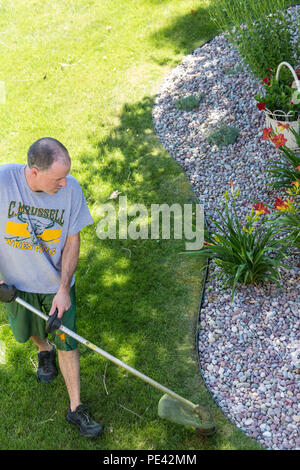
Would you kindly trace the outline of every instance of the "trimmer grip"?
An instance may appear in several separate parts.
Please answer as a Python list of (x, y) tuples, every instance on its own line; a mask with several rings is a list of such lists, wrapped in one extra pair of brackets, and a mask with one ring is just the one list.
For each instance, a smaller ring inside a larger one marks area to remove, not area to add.
[(58, 313), (58, 309), (57, 308), (53, 314), (54, 315), (49, 316), (49, 319), (47, 320), (46, 329), (46, 333), (51, 333), (56, 330), (60, 328), (62, 322), (61, 319), (57, 318)]
[(17, 290), (15, 286), (8, 286), (7, 284), (3, 283), (4, 284), (0, 284), (0, 301), (8, 303), (13, 301), (16, 299), (17, 295)]

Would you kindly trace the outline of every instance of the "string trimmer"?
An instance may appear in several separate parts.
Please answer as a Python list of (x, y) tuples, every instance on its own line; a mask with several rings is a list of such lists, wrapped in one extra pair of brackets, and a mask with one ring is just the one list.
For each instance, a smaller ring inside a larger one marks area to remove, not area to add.
[(209, 436), (215, 433), (215, 424), (209, 409), (206, 405), (196, 405), (128, 365), (64, 326), (59, 318), (57, 317), (58, 311), (56, 310), (53, 315), (49, 316), (41, 312), (19, 297), (17, 295), (17, 289), (13, 286), (8, 286), (6, 283), (0, 284), (0, 302), (10, 302), (15, 301), (46, 321), (46, 333), (53, 333), (56, 329), (73, 338), (85, 346), (133, 374), (145, 382), (165, 393), (158, 403), (158, 416), (175, 423), (194, 427), (200, 435)]

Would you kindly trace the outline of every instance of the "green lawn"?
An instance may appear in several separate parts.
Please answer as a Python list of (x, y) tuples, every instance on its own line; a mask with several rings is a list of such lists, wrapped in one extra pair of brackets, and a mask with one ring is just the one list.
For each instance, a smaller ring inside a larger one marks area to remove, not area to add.
[(99, 240), (94, 231), (99, 218), (99, 206), (116, 190), (127, 196), (128, 204), (188, 203), (194, 195), (184, 174), (161, 145), (154, 132), (151, 113), (155, 97), (167, 73), (189, 53), (216, 33), (207, 13), (208, 2), (192, 0), (83, 0), (69, 1), (8, 0), (0, 2), (0, 80), (5, 81), (6, 103), (0, 106), (1, 120), (0, 163), (14, 162), (25, 163), (28, 146), (40, 137), (49, 136), (59, 139), (68, 149), (72, 158), (72, 173), (80, 181), (96, 224), (83, 230), (81, 254), (77, 273), (78, 333), (130, 365), (194, 402), (209, 401), (218, 429), (216, 436), (201, 439), (194, 431), (159, 419), (156, 406), (162, 393), (80, 345), (82, 388), (82, 399), (89, 407), (94, 417), (105, 424), (106, 432), (102, 438), (91, 441), (80, 436), (77, 430), (64, 422), (69, 400), (61, 375), (51, 384), (46, 386), (36, 381), (34, 365), (37, 361), (35, 347), (29, 342), (23, 345), (16, 343), (9, 328), (3, 306), (0, 306), (0, 340), (5, 348), (5, 363), (0, 365), (0, 449), (147, 449), (259, 449), (259, 445), (234, 427), (213, 402), (201, 379), (195, 348), (195, 328), (202, 285), (203, 267), (195, 257), (190, 258), (179, 254), (185, 248), (182, 240)]

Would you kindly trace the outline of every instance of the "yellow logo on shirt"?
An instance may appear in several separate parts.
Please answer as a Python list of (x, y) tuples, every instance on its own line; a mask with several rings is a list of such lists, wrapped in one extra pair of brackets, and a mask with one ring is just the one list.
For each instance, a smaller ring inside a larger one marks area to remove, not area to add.
[(61, 237), (62, 229), (51, 228), (57, 224), (62, 226), (64, 222), (63, 218), (64, 210), (62, 210), (60, 215), (58, 209), (42, 209), (20, 204), (16, 208), (16, 201), (11, 201), (9, 205), (8, 214), (8, 219), (15, 218), (17, 221), (8, 220), (6, 224), (6, 243), (10, 246), (24, 250), (32, 250), (39, 253), (45, 252), (51, 255), (55, 254), (56, 248), (48, 247), (44, 242), (48, 244), (59, 242)]
[[(6, 228), (6, 233), (18, 237), (30, 238), (30, 233), (28, 230), (28, 224), (15, 222), (7, 221)], [(57, 229), (49, 230), (45, 229), (41, 234), (35, 236), (46, 242), (51, 243), (59, 242), (62, 230), (63, 229)]]

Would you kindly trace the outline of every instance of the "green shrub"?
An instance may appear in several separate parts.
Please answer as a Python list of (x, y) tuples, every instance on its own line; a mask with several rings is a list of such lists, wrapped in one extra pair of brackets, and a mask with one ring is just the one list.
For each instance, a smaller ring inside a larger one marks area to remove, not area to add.
[(207, 139), (211, 144), (216, 145), (220, 147), (222, 146), (226, 146), (234, 143), (239, 135), (239, 130), (235, 127), (226, 125), (222, 123), (212, 129)]
[(204, 93), (201, 93), (201, 94), (197, 96), (193, 95), (190, 95), (184, 98), (182, 98), (175, 100), (175, 105), (177, 109), (186, 111), (190, 111), (198, 107), (201, 101), (204, 96)]

